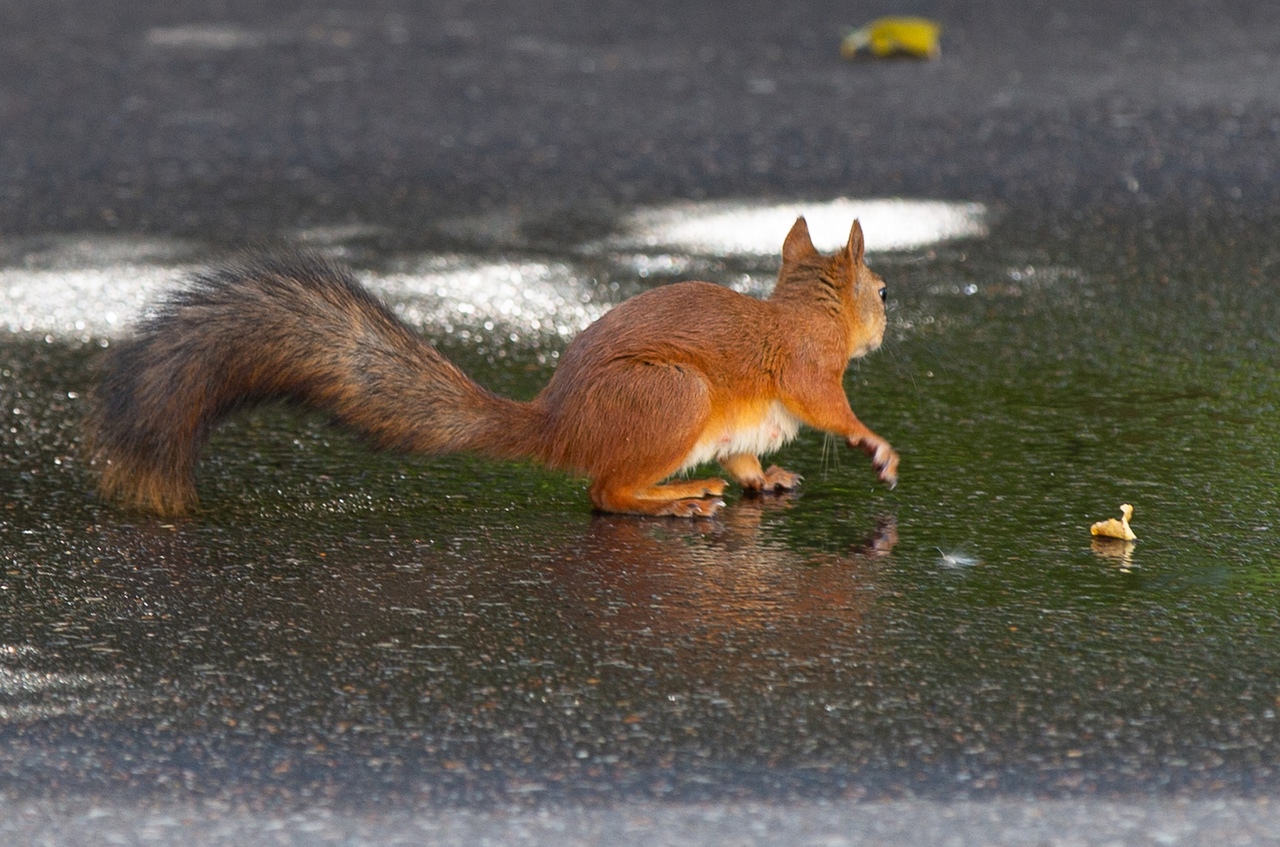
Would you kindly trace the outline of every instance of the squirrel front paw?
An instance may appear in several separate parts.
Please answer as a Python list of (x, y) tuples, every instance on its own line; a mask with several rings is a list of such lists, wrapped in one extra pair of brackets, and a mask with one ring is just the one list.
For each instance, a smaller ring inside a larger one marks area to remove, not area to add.
[(725, 505), (724, 500), (717, 498), (686, 498), (672, 501), (662, 510), (658, 514), (685, 518), (714, 517)]
[(786, 470), (776, 465), (772, 465), (764, 471), (761, 491), (778, 493), (795, 490), (803, 479), (802, 475)]
[(878, 436), (870, 435), (855, 439), (848, 439), (849, 446), (859, 448), (869, 455), (880, 480), (888, 484), (890, 488), (895, 488), (898, 480), (897, 470), (899, 462), (899, 457), (897, 453), (888, 442)]

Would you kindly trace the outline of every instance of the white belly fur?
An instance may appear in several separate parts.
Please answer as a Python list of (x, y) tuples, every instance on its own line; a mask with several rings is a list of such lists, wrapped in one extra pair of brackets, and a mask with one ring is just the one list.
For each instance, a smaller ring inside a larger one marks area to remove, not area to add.
[(801, 422), (778, 401), (773, 401), (764, 417), (754, 424), (738, 427), (731, 426), (706, 432), (686, 457), (681, 465), (680, 473), (701, 464), (740, 454), (762, 455), (773, 452), (791, 440), (797, 435)]

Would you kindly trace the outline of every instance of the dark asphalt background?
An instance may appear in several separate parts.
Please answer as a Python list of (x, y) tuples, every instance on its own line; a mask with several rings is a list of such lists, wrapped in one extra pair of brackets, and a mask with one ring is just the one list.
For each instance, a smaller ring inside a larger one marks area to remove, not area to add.
[[(384, 224), (410, 241), (439, 216), (512, 204), (549, 211), (549, 225), (576, 232), (615, 207), (674, 198), (900, 196), (989, 201), (1051, 223), (1092, 214), (1255, 214), (1275, 206), (1280, 189), (1270, 174), (1280, 125), (1280, 6), (1266, 2), (939, 2), (885, 3), (650, 0), (646, 3), (479, 0), (472, 2), (136, 2), (112, 4), (53, 0), (5, 3), (0, 15), (0, 225), (6, 233), (110, 231), (181, 233), (235, 241), (316, 224)], [(941, 61), (844, 62), (836, 50), (842, 28), (890, 11), (928, 14), (945, 23)]]
[[(475, 2), (90, 2), (9, 0), (0, 10), (0, 236), (97, 232), (178, 234), (228, 244), (267, 239), (319, 225), (373, 224), (387, 249), (446, 241), (433, 224), (462, 214), (511, 207), (533, 214), (543, 238), (575, 243), (636, 204), (686, 198), (911, 197), (986, 201), (1032, 237), (1071, 239), (1086, 231), (1124, 239), (1156, 219), (1227, 234), (1235, 221), (1272, 219), (1280, 192), (1273, 165), (1280, 135), (1280, 4), (1269, 2), (1096, 2), (739, 3), (486, 0)], [(296, 843), (326, 840), (413, 843), (408, 833), (436, 832), (438, 843), (605, 843), (680, 843), (618, 833), (689, 829), (679, 813), (594, 810), (586, 820), (449, 818), (430, 831), (408, 816), (382, 824), (313, 816), (243, 821), (231, 813), (107, 810), (90, 802), (6, 808), (12, 833), (42, 832), (56, 844), (119, 831), (121, 843), (199, 842), (185, 822), (195, 819), (233, 843), (291, 831)], [(997, 825), (986, 808), (958, 807), (968, 829), (954, 830), (946, 807), (890, 809), (871, 823), (805, 808), (756, 830), (711, 807), (696, 812), (702, 842), (838, 840), (866, 825), (867, 843), (968, 834), (961, 842), (1051, 840), (1094, 816), (1122, 835), (1185, 816), (1169, 842), (1264, 843), (1277, 816), (1264, 803), (1231, 806), (1015, 808)], [(842, 28), (891, 11), (928, 14), (946, 25), (940, 61), (844, 62), (836, 50)]]

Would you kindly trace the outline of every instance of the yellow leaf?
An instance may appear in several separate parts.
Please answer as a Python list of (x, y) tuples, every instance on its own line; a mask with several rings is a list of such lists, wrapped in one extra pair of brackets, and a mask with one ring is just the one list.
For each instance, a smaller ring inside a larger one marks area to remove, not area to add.
[(939, 38), (942, 27), (937, 21), (918, 17), (883, 17), (875, 20), (862, 27), (848, 31), (841, 43), (841, 53), (846, 58), (854, 58), (861, 50), (869, 50), (874, 56), (883, 57), (902, 54), (929, 59), (937, 58), (940, 54)]
[(1120, 508), (1122, 515), (1121, 520), (1111, 519), (1094, 523), (1091, 527), (1091, 535), (1133, 541), (1137, 538), (1130, 527), (1129, 522), (1133, 514), (1133, 507), (1129, 504), (1122, 504)]

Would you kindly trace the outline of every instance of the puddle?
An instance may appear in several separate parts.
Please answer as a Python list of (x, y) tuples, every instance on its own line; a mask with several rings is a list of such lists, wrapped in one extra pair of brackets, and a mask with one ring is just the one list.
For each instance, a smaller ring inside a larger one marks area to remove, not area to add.
[[(732, 493), (722, 519), (691, 523), (592, 516), (581, 482), (518, 464), (374, 454), (323, 421), (273, 407), (238, 416), (216, 433), (200, 470), (201, 514), (171, 523), (124, 514), (95, 502), (78, 450), (91, 355), (201, 253), (192, 245), (0, 246), (0, 507), (0, 646), (0, 752), (0, 784), (32, 792), (105, 791), (226, 798), (240, 793), (366, 804), (534, 803), (550, 799), (1074, 795), (1274, 786), (1280, 652), (1278, 355), (1280, 261), (1268, 229), (1237, 222), (1229, 249), (1198, 231), (1090, 227), (1053, 239), (975, 213), (925, 243), (882, 235), (872, 258), (895, 299), (885, 348), (851, 368), (846, 384), (856, 412), (902, 452), (902, 483), (891, 492), (876, 484), (864, 457), (808, 432), (774, 458), (806, 478), (798, 497), (749, 500)], [(361, 276), (488, 386), (526, 397), (538, 389), (570, 334), (626, 295), (689, 274), (764, 293), (776, 260), (725, 245), (751, 228), (727, 215), (722, 241), (636, 225), (648, 212), (555, 253), (519, 250), (500, 237), (491, 252), (388, 256), (358, 269)], [(1119, 552), (1095, 548), (1088, 525), (1115, 513), (1132, 502), (1138, 543)], [(313, 242), (340, 250), (344, 233), (330, 230)]]

